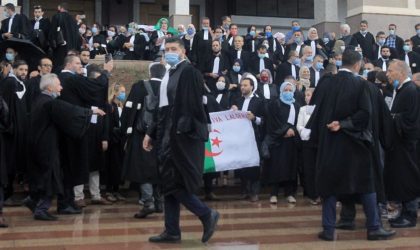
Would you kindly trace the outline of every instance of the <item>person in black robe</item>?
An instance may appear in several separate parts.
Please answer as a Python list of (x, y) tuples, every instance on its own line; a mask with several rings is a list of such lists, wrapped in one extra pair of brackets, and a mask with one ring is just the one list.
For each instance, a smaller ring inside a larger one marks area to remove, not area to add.
[(375, 40), (373, 35), (369, 32), (368, 31), (368, 23), (365, 19), (360, 22), (360, 31), (356, 33), (353, 34), (352, 37), (350, 44), (351, 46), (360, 48), (364, 58), (372, 62), (376, 60), (373, 47), (375, 46)]
[(272, 31), (272, 27), (269, 25), (268, 25), (264, 27), (263, 34), (264, 39), (267, 41), (267, 45), (268, 45), (267, 49), (267, 53), (269, 53), (271, 57), (272, 56), (280, 46), (280, 45), (276, 38), (274, 38)]
[[(30, 22), (26, 16), (22, 14), (15, 13), (15, 6), (11, 3), (9, 3), (4, 6), (5, 8), (5, 12), (6, 18), (1, 21), (1, 30), (0, 28), (1, 39), (5, 40), (14, 37), (12, 38), (26, 39), (30, 39), (32, 34), (32, 28)], [(12, 22), (10, 29), (9, 28), (10, 22)]]
[(125, 60), (144, 60), (145, 58), (145, 51), (147, 43), (145, 36), (141, 34), (136, 33), (134, 34), (129, 35), (131, 36), (127, 36), (125, 41), (122, 46), (122, 48), (125, 54), (124, 59)]
[(187, 33), (181, 37), (185, 45), (186, 50), (186, 54), (188, 58), (191, 62), (195, 61), (194, 58), (195, 55), (194, 54), (192, 45), (193, 45), (194, 38), (196, 33), (196, 30), (193, 24), (189, 24), (187, 28)]
[(233, 65), (235, 61), (235, 60), (240, 59), (242, 62), (242, 70), (246, 72), (252, 70), (251, 65), (251, 55), (253, 54), (247, 51), (243, 50), (244, 42), (244, 38), (241, 36), (237, 36), (233, 38), (234, 46), (230, 47), (229, 54), (230, 64)]
[(27, 123), (26, 98), (25, 98), (26, 88), (24, 82), (28, 73), (28, 66), (25, 61), (18, 60), (13, 63), (13, 72), (0, 83), (0, 96), (2, 96), (9, 109), (10, 121), (12, 125), (4, 135), (4, 144), (6, 151), (5, 161), (7, 166), (8, 179), (9, 179), (8, 185), (5, 190), (5, 202), (11, 205), (19, 205), (14, 200), (12, 196), (14, 193), (13, 183), (17, 174), (23, 175), (26, 170), (26, 158), (21, 156), (26, 155)]
[(240, 83), (242, 76), (245, 72), (242, 60), (240, 59), (236, 59), (233, 64), (228, 73), (227, 76), (229, 80), (229, 91), (231, 91), (232, 99), (233, 100), (234, 100), (241, 97), (240, 84)]
[[(232, 92), (229, 88), (231, 87), (229, 78), (226, 78), (228, 77), (221, 75), (217, 80), (216, 85), (217, 91), (213, 95), (215, 98), (215, 100), (220, 107), (220, 109), (224, 111), (230, 109), (232, 105), (232, 102), (238, 97), (233, 93), (237, 91), (236, 90), (235, 88)], [(214, 111), (212, 112), (216, 112), (218, 111)]]
[[(242, 76), (240, 88), (242, 96), (239, 98), (233, 101), (232, 109), (235, 110), (246, 111), (248, 119), (251, 121), (254, 129), (255, 139), (259, 149), (262, 140), (261, 135), (261, 125), (263, 124), (264, 104), (262, 99), (255, 95), (258, 87), (258, 83), (255, 77), (251, 73), (247, 73)], [(243, 197), (244, 199), (248, 199), (252, 202), (257, 202), (259, 199), (258, 195), (260, 190), (260, 165), (257, 166), (240, 169), (235, 172), (240, 175)]]
[(32, 72), (31, 74), (39, 74), (25, 81), (26, 88), (27, 90), (26, 94), (26, 98), (27, 112), (30, 113), (32, 108), (33, 103), (37, 97), (41, 92), (39, 86), (40, 86), (40, 82), (42, 75), (48, 74), (51, 73), (53, 65), (52, 61), (48, 58), (42, 58), (39, 62), (38, 66), (38, 70), (34, 73)]
[(374, 178), (374, 170), (370, 148), (372, 141), (372, 129), (371, 120), (372, 108), (367, 84), (353, 74), (360, 71), (362, 56), (355, 50), (346, 50), (343, 54), (343, 68), (335, 75), (323, 78), (315, 91), (311, 101), (311, 105), (317, 105), (306, 127), (311, 129), (310, 138), (318, 147), (316, 169), (316, 188), (323, 200), (322, 207), (322, 220), (323, 230), (319, 233), (318, 237), (323, 240), (331, 241), (335, 240), (336, 203), (338, 195), (342, 199), (355, 196), (359, 197), (364, 207), (365, 214), (367, 218), (367, 240), (380, 240), (387, 239), (395, 234), (395, 231), (387, 231), (382, 227), (377, 207)]
[(271, 58), (269, 58), (267, 47), (266, 48), (265, 44), (262, 44), (257, 47), (257, 52), (252, 54), (250, 61), (249, 68), (250, 72), (255, 75), (259, 80), (260, 78), (260, 73), (263, 69), (267, 69), (270, 71), (271, 75), (274, 75), (274, 64)]
[(193, 57), (194, 61), (192, 62), (201, 72), (205, 72), (207, 68), (207, 63), (211, 57), (212, 53), (212, 37), (213, 35), (210, 26), (210, 21), (207, 17), (202, 20), (202, 30), (198, 32), (194, 35), (193, 44), (193, 51), (194, 55)]
[(43, 17), (44, 13), (42, 6), (38, 5), (34, 7), (34, 19), (30, 21), (34, 32), (33, 33), (32, 39), (33, 43), (44, 50), (44, 52), (48, 53), (49, 47), (48, 43), (48, 39), (50, 27), (50, 21), (47, 17)]
[(404, 61), (409, 65), (411, 69), (411, 73), (414, 74), (420, 72), (420, 54), (414, 51), (413, 50), (413, 44), (411, 40), (410, 39), (406, 39), (403, 47), (404, 53), (401, 54), (399, 59)]
[(4, 188), (8, 186), (8, 177), (7, 166), (5, 161), (6, 155), (5, 145), (3, 135), (9, 128), (10, 124), (9, 115), (9, 111), (8, 107), (6, 103), (0, 95), (0, 228), (4, 228), (8, 226), (3, 216), (4, 194)]
[(145, 218), (150, 214), (157, 212), (162, 212), (162, 200), (160, 196), (160, 181), (158, 169), (157, 155), (156, 148), (149, 152), (144, 150), (141, 144), (144, 138), (146, 133), (154, 128), (155, 119), (147, 120), (146, 112), (153, 112), (158, 108), (147, 106), (150, 102), (146, 104), (147, 98), (157, 97), (162, 79), (166, 72), (165, 66), (158, 62), (150, 65), (150, 79), (147, 81), (141, 81), (133, 85), (122, 112), (121, 119), (121, 132), (126, 136), (126, 152), (124, 159), (122, 174), (122, 179), (139, 185), (139, 195), (144, 206), (134, 217), (137, 218)]
[(75, 138), (80, 138), (87, 130), (92, 113), (103, 115), (106, 114), (101, 110), (97, 109), (93, 110), (76, 106), (60, 100), (53, 100), (59, 96), (62, 89), (59, 79), (56, 74), (46, 74), (41, 77), (40, 88), (42, 92), (35, 101), (30, 120), (30, 134), (29, 139), (31, 163), (29, 170), (29, 180), (32, 194), (37, 194), (38, 202), (33, 204), (34, 220), (56, 220), (58, 219), (47, 211), (51, 206), (52, 199), (54, 195), (63, 193), (62, 172), (60, 165), (59, 138), (59, 131)]
[[(372, 108), (371, 125), (372, 123), (372, 137), (374, 142), (371, 148), (371, 151), (373, 159), (373, 169), (375, 185), (375, 189), (377, 196), (377, 201), (380, 209), (386, 206), (387, 200), (385, 192), (383, 176), (384, 168), (384, 151), (388, 150), (392, 147), (391, 120), (391, 114), (379, 89), (376, 85), (368, 81), (362, 80), (368, 87)], [(335, 228), (347, 230), (355, 228), (355, 219), (356, 213), (355, 200), (348, 199), (342, 201), (342, 208), (340, 214), (340, 218)]]
[[(89, 175), (88, 152), (88, 143), (86, 135), (77, 139), (62, 135), (62, 140), (60, 140), (60, 151), (62, 154), (62, 159), (61, 164), (63, 169), (64, 183), (64, 194), (59, 197), (57, 209), (58, 213), (69, 214), (76, 214), (81, 213), (81, 209), (74, 203), (74, 194), (73, 187), (79, 185), (87, 183)], [(59, 77), (63, 87), (63, 91), (61, 92), (60, 99), (70, 103), (76, 105), (86, 108), (90, 108), (93, 106), (98, 107), (107, 99), (108, 85), (108, 77), (105, 72), (97, 79), (91, 80), (82, 76), (82, 67), (79, 56), (67, 56), (65, 60), (65, 69), (60, 73)], [(112, 71), (113, 66), (112, 61), (103, 65), (107, 72)]]
[(299, 68), (300, 62), (301, 62), (297, 52), (293, 50), (289, 52), (287, 61), (279, 65), (276, 71), (275, 79), (274, 83), (278, 86), (280, 86), (284, 81), (286, 77), (291, 75), (295, 77), (295, 79), (299, 79), (299, 75), (300, 67)]
[(395, 89), (394, 96), (391, 105), (391, 111), (393, 128), (392, 133), (394, 140), (392, 145), (392, 149), (387, 152), (386, 156), (384, 174), (385, 189), (388, 200), (395, 201), (401, 201), (403, 206), (400, 216), (390, 221), (391, 227), (398, 228), (415, 227), (417, 222), (417, 215), (418, 203), (416, 200), (420, 195), (420, 168), (417, 163), (416, 147), (419, 128), (419, 120), (418, 116), (420, 109), (419, 93), (417, 88), (413, 82), (408, 78), (409, 68), (403, 61), (396, 60), (391, 62), (387, 74), (390, 82), (392, 82)]
[(257, 51), (257, 47), (259, 44), (259, 39), (256, 32), (256, 27), (253, 25), (247, 27), (247, 33), (244, 38), (244, 50), (249, 52), (252, 53)]
[(260, 73), (260, 80), (258, 84), (257, 92), (256, 92), (259, 97), (262, 98), (268, 102), (268, 101), (273, 100), (279, 97), (279, 89), (277, 85), (273, 84), (273, 77), (270, 70), (266, 69), (263, 69)]
[(94, 23), (91, 29), (92, 33), (92, 36), (88, 42), (91, 47), (90, 46), (91, 51), (90, 55), (91, 59), (95, 59), (96, 55), (101, 55), (106, 54), (106, 46), (107, 42), (106, 41), (106, 37), (101, 34), (100, 31), (101, 27), (99, 26), (101, 25)]
[(67, 3), (61, 3), (58, 7), (58, 13), (52, 17), (51, 22), (49, 37), (49, 44), (53, 51), (53, 59), (55, 68), (53, 70), (54, 73), (63, 68), (64, 59), (68, 51), (74, 49), (78, 50), (81, 46), (81, 41), (76, 20), (75, 18), (68, 13), (68, 7)]
[(296, 203), (297, 179), (297, 153), (298, 133), (296, 129), (297, 120), (300, 107), (295, 104), (295, 100), (292, 95), (296, 89), (292, 83), (288, 82), (284, 82), (280, 88), (280, 97), (270, 102), (267, 108), (266, 118), (267, 126), (266, 136), (264, 140), (268, 147), (270, 156), (264, 169), (264, 181), (271, 186), (270, 203), (277, 203), (277, 198), (280, 187), (284, 187), (284, 194), (289, 203)]
[(155, 144), (161, 169), (162, 186), (165, 197), (165, 231), (159, 235), (149, 238), (150, 242), (160, 243), (177, 242), (181, 241), (181, 233), (179, 225), (180, 213), (180, 204), (182, 204), (199, 218), (203, 226), (203, 233), (201, 241), (205, 243), (211, 238), (216, 228), (219, 216), (218, 212), (210, 208), (200, 201), (195, 194), (200, 189), (202, 182), (202, 175), (204, 168), (204, 145), (208, 138), (208, 126), (209, 119), (203, 104), (204, 87), (202, 74), (186, 61), (185, 50), (182, 40), (178, 38), (171, 38), (166, 40), (165, 49), (165, 61), (171, 65), (168, 78), (164, 78), (161, 84), (160, 89), (157, 129), (155, 135), (147, 133), (143, 141), (143, 148), (147, 151), (153, 150), (151, 138), (157, 138)]
[(210, 60), (206, 63), (207, 67), (204, 73), (203, 74), (206, 82), (207, 88), (208, 86), (214, 95), (217, 89), (216, 86), (217, 78), (222, 75), (226, 75), (228, 71), (229, 65), (229, 60), (227, 56), (221, 51), (221, 44), (219, 40), (214, 40), (212, 43), (212, 51), (213, 53), (209, 59)]

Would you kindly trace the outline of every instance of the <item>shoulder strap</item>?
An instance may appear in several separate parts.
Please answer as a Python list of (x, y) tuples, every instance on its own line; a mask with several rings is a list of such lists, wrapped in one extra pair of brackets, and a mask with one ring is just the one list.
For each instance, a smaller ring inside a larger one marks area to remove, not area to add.
[(149, 95), (154, 96), (154, 93), (149, 80), (144, 80), (144, 85), (148, 94)]

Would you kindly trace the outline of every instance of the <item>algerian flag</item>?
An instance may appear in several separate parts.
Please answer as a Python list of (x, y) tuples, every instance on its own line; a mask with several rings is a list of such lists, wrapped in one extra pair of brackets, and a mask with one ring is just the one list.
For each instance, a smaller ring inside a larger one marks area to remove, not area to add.
[(247, 120), (247, 112), (241, 111), (234, 111), (231, 110), (227, 111), (210, 113), (211, 125), (212, 129), (209, 135), (209, 140), (205, 146), (205, 163), (204, 172), (207, 173), (238, 169), (242, 168), (259, 166), (260, 161), (259, 154), (251, 121)]

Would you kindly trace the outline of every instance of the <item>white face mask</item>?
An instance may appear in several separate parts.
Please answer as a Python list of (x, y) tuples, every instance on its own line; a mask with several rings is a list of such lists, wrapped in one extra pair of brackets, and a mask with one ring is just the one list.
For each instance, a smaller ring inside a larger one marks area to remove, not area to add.
[(218, 81), (216, 84), (217, 89), (220, 91), (225, 89), (226, 85), (226, 83), (224, 82)]

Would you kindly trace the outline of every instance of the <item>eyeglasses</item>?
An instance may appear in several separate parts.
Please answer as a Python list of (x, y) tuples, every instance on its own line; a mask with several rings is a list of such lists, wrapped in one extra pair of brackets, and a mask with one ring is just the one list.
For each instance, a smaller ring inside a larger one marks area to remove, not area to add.
[(40, 66), (45, 67), (52, 67), (54, 65), (50, 64), (43, 64)]

